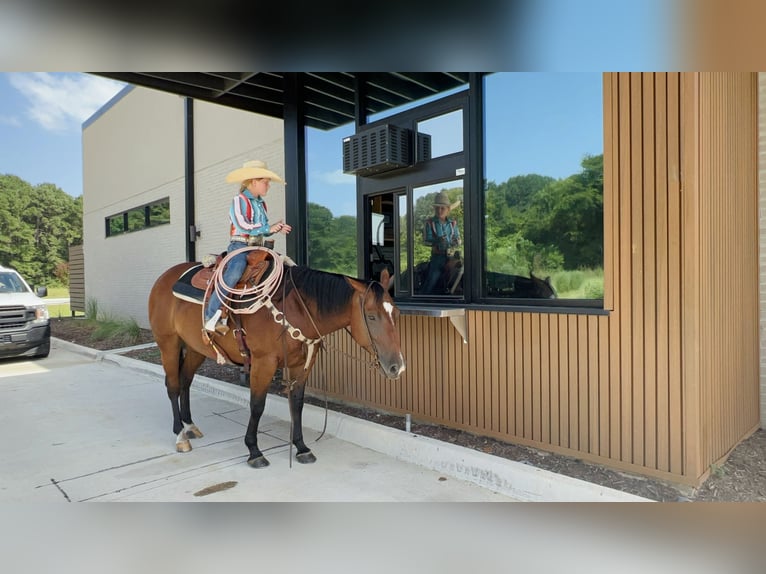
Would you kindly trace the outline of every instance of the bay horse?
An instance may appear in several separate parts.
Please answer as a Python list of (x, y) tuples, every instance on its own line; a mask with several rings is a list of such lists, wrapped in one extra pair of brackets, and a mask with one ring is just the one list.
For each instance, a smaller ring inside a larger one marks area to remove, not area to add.
[[(397, 379), (405, 369), (396, 322), (400, 314), (387, 290), (392, 277), (385, 271), (378, 282), (362, 280), (300, 266), (286, 267), (279, 286), (272, 294), (270, 307), (262, 307), (252, 314), (238, 314), (244, 348), (238, 340), (235, 327), (224, 335), (214, 334), (211, 339), (219, 351), (209, 343), (203, 327), (200, 303), (175, 297), (172, 289), (178, 278), (199, 263), (183, 263), (171, 267), (158, 278), (151, 290), (148, 302), (150, 325), (161, 354), (167, 392), (172, 408), (176, 450), (183, 453), (191, 450), (189, 439), (202, 437), (202, 433), (192, 421), (189, 391), (195, 373), (206, 358), (216, 360), (219, 352), (236, 364), (244, 364), (249, 358), (250, 417), (244, 440), (249, 451), (248, 464), (257, 469), (270, 464), (258, 447), (257, 431), (265, 406), (268, 388), (278, 368), (286, 368), (298, 375), (289, 388), (288, 399), (292, 422), (292, 442), (296, 449), (296, 461), (303, 463), (314, 463), (317, 459), (303, 441), (302, 414), (306, 380), (316, 359), (315, 347), (325, 335), (346, 327), (354, 340), (369, 353), (382, 374), (389, 379)], [(249, 357), (240, 353), (243, 348), (249, 349)]]

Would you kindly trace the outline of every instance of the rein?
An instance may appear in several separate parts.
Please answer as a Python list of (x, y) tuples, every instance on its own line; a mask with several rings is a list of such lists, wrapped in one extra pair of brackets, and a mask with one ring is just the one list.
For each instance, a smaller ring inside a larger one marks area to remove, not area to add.
[[(292, 276), (292, 272), (288, 272), (289, 278), (293, 286), (294, 291), (302, 308), (307, 316), (317, 334), (318, 339), (309, 339), (303, 335), (300, 329), (295, 328), (285, 321), (286, 329), (294, 339), (300, 340), (306, 342), (309, 346), (309, 357), (303, 369), (308, 369), (309, 362), (314, 351), (314, 346), (320, 343), (320, 348), (327, 350), (332, 350), (358, 362), (365, 364), (372, 369), (376, 369), (380, 367), (380, 363), (378, 351), (375, 345), (364, 310), (364, 303), (373, 283), (369, 283), (363, 295), (360, 300), (360, 307), (372, 353), (375, 357), (374, 361), (356, 357), (327, 342), (317, 326), (311, 313), (301, 295), (297, 285), (295, 284)], [(283, 318), (278, 318), (279, 315), (285, 315), (274, 307), (270, 300), (265, 305), (270, 308), (275, 321), (279, 323), (283, 323)], [(344, 328), (351, 335), (349, 328)]]

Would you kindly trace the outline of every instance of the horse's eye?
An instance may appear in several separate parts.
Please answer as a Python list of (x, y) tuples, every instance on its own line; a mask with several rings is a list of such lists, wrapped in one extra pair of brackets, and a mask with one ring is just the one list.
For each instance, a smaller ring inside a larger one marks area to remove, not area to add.
[(375, 319), (377, 318), (373, 315), (369, 315), (367, 316), (368, 320), (373, 321), (377, 320)]

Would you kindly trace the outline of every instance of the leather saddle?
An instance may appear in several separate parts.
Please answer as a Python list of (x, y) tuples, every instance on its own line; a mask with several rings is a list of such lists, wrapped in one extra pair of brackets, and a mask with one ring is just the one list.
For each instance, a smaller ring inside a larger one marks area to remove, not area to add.
[[(215, 256), (214, 264), (206, 266), (201, 263), (189, 269), (182, 275), (173, 287), (173, 294), (180, 298), (201, 304), (206, 290), (216, 271), (226, 255), (225, 252)], [(249, 252), (247, 256), (247, 266), (235, 288), (241, 289), (250, 286), (256, 285), (268, 275), (273, 267), (273, 258), (269, 251), (258, 249)]]

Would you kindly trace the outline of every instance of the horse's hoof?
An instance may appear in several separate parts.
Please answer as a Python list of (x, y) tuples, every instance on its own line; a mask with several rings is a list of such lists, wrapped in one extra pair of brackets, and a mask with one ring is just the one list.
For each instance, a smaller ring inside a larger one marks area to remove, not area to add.
[(196, 425), (191, 425), (185, 429), (185, 435), (187, 439), (201, 438), (204, 436), (203, 434)]
[(191, 444), (188, 439), (183, 441), (180, 441), (176, 443), (176, 450), (181, 453), (188, 452), (192, 450), (192, 448)]
[(316, 462), (317, 459), (311, 451), (303, 453), (297, 453), (296, 458), (297, 462), (304, 464), (308, 464)]
[(263, 456), (258, 457), (253, 459), (247, 459), (247, 464), (254, 468), (264, 468), (270, 465), (269, 461)]

